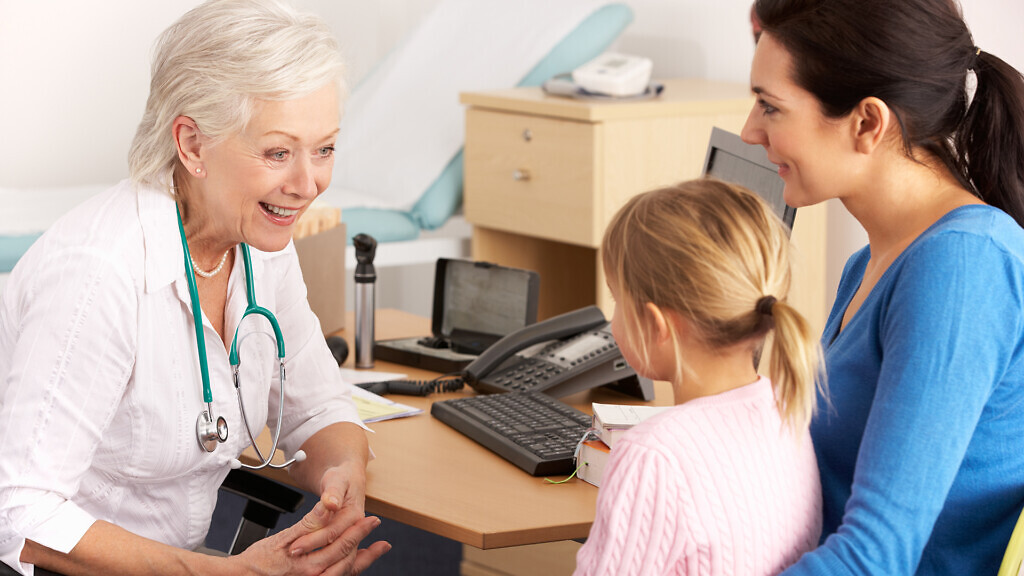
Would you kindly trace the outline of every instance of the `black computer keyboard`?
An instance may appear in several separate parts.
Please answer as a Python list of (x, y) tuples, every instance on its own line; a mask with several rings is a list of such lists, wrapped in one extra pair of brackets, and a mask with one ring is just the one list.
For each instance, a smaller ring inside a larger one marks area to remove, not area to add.
[(574, 468), (573, 453), (583, 434), (592, 425), (590, 416), (540, 392), (513, 392), (502, 394), (483, 395), (436, 402), (432, 405), (430, 414), (534, 476), (571, 474)]

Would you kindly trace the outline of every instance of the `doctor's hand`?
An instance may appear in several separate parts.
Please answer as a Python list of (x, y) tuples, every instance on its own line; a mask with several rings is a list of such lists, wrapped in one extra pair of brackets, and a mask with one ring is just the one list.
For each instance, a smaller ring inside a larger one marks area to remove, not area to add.
[(270, 575), (317, 574), (344, 576), (358, 575), (392, 547), (387, 542), (379, 541), (364, 549), (359, 549), (358, 545), (381, 521), (375, 517), (362, 517), (344, 528), (340, 533), (324, 546), (304, 551), (295, 545), (298, 540), (324, 531), (328, 526), (337, 527), (339, 523), (333, 522), (336, 514), (328, 509), (323, 502), (318, 502), (310, 512), (294, 525), (254, 544), (244, 552), (230, 560), (244, 564), (247, 573)]
[(291, 547), (294, 554), (302, 554), (328, 545), (338, 538), (349, 527), (364, 517), (365, 485), (365, 467), (353, 462), (345, 462), (326, 469), (320, 480), (320, 501), (317, 506), (323, 506), (324, 513), (313, 518), (318, 524), (310, 527), (310, 532), (296, 540)]

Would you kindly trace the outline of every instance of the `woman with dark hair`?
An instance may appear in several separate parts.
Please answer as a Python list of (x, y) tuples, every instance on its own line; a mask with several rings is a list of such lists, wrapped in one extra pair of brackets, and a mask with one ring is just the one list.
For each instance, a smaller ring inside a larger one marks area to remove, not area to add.
[(743, 131), (744, 140), (764, 146), (785, 182), (787, 203), (801, 207), (837, 197), (868, 232), (869, 245), (848, 260), (823, 337), (831, 395), (812, 424), (824, 498), (823, 542), (785, 574), (995, 574), (1024, 499), (1024, 228), (1024, 77), (1004, 61), (976, 46), (955, 2), (946, 0), (758, 0), (755, 13), (763, 28), (750, 75), (757, 102)]

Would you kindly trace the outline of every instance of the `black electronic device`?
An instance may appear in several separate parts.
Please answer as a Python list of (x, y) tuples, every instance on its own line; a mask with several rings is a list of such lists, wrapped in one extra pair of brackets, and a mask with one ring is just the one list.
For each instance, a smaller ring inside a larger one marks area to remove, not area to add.
[(353, 245), (355, 249), (357, 264), (354, 277), (355, 287), (355, 333), (354, 337), (355, 349), (355, 368), (374, 368), (373, 346), (375, 338), (375, 283), (377, 278), (375, 268), (373, 264), (377, 243), (374, 238), (366, 234), (361, 233), (353, 237)]
[(741, 185), (753, 191), (768, 203), (783, 222), (791, 229), (795, 219), (796, 209), (787, 205), (783, 195), (785, 183), (778, 174), (778, 167), (769, 161), (763, 146), (747, 144), (737, 135), (716, 127), (712, 131), (706, 155), (703, 172), (706, 176)]
[(437, 262), (435, 272), (432, 323), (432, 334), (426, 337), (408, 338), (377, 341), (374, 347), (374, 358), (448, 374), (461, 371), (481, 353), (501, 338), (536, 321), (539, 295), (539, 278), (536, 272), (487, 263), (467, 260), (440, 258)]
[(347, 342), (341, 336), (327, 336), (326, 341), (328, 346), (339, 367), (343, 365), (347, 358), (349, 353), (349, 348)]
[(481, 395), (434, 402), (430, 410), (433, 416), (534, 476), (569, 474), (574, 470), (573, 458), (575, 447), (591, 424), (590, 416), (540, 392), (515, 392), (506, 394)]
[(517, 391), (543, 392), (549, 396), (562, 397), (598, 386), (606, 385), (615, 390), (650, 401), (654, 398), (653, 382), (639, 375), (627, 363), (611, 333), (610, 325), (599, 308), (595, 306), (587, 306), (523, 328), (499, 340), (464, 369), (463, 374), (464, 381), (479, 392), (494, 393)]
[(415, 396), (426, 396), (430, 394), (441, 392), (454, 392), (462, 389), (465, 381), (460, 377), (454, 378), (439, 378), (431, 380), (404, 380), (404, 379), (357, 383), (356, 386), (379, 395), (395, 394)]

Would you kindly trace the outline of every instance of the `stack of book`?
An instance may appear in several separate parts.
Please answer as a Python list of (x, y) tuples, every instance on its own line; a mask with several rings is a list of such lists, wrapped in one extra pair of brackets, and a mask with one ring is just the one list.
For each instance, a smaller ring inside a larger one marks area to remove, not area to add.
[(593, 419), (592, 427), (597, 438), (583, 442), (577, 457), (578, 477), (583, 480), (596, 486), (600, 486), (605, 467), (615, 442), (631, 428), (650, 417), (670, 408), (666, 406), (645, 406), (617, 405), (592, 403)]

